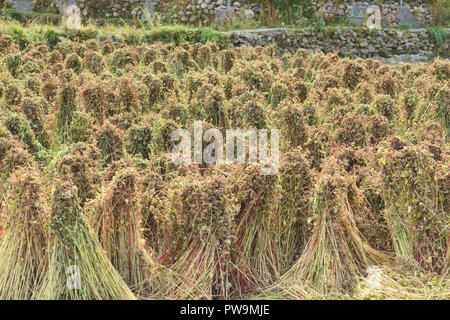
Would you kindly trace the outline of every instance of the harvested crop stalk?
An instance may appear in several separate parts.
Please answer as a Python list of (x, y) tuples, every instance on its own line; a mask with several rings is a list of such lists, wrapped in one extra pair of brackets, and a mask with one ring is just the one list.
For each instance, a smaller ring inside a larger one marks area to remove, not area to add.
[(62, 157), (58, 164), (58, 172), (63, 179), (70, 180), (75, 184), (79, 193), (78, 197), (82, 206), (86, 201), (86, 200), (94, 198), (96, 191), (96, 185), (99, 181), (99, 175), (98, 173), (100, 165), (99, 159), (100, 157), (100, 152), (95, 146), (80, 142), (72, 146), (70, 152)]
[(280, 175), (281, 187), (280, 217), (276, 225), (278, 237), (274, 250), (279, 253), (279, 276), (285, 273), (292, 265), (295, 261), (295, 256), (300, 253), (305, 246), (310, 235), (310, 231), (307, 225), (307, 216), (308, 212), (307, 208), (309, 192), (312, 184), (312, 174), (310, 168), (310, 164), (305, 155), (305, 151), (300, 147), (284, 154), (281, 159)]
[(171, 234), (167, 238), (170, 255), (174, 261), (169, 276), (173, 278), (168, 283), (165, 295), (170, 298), (211, 299), (215, 298), (224, 299), (230, 298), (233, 290), (232, 277), (233, 265), (231, 254), (233, 240), (233, 221), (236, 214), (236, 208), (230, 204), (234, 202), (227, 198), (233, 196), (227, 189), (224, 177), (218, 176), (210, 176), (203, 178), (196, 174), (191, 174), (174, 182), (169, 199), (170, 207), (167, 224)]
[(47, 266), (46, 252), (48, 231), (46, 225), (48, 218), (47, 197), (43, 183), (37, 172), (29, 168), (20, 168), (14, 172), (7, 182), (1, 207), (0, 230), (4, 227), (4, 233), (0, 238), (0, 300), (18, 300), (31, 299), (36, 291), (42, 285)]
[(76, 88), (73, 83), (68, 83), (61, 89), (59, 93), (58, 108), (58, 112), (56, 122), (57, 131), (62, 143), (66, 142), (68, 138), (68, 134), (72, 121), (73, 115), (76, 110), (76, 102), (77, 92)]
[[(446, 199), (444, 195), (448, 192), (447, 185), (437, 175), (436, 162), (426, 148), (420, 145), (413, 145), (406, 141), (393, 137), (386, 143), (381, 151), (382, 158), (380, 162), (383, 175), (384, 189), (384, 200), (386, 204), (385, 215), (392, 233), (395, 251), (398, 257), (405, 259), (430, 271), (442, 272), (448, 264), (447, 252), (448, 248), (448, 229), (450, 218), (445, 203)], [(441, 188), (436, 182), (440, 180)]]
[(280, 188), (279, 177), (275, 175), (261, 175), (261, 165), (250, 165), (244, 168), (240, 166), (235, 166), (229, 178), (229, 184), (233, 187), (233, 191), (238, 200), (240, 211), (236, 219), (236, 242), (235, 246), (240, 255), (242, 286), (245, 286), (247, 291), (256, 289), (265, 286), (274, 280), (274, 275), (278, 274), (283, 263), (280, 259), (280, 253), (276, 249), (277, 242), (281, 235), (280, 230), (277, 226), (280, 220), (279, 204), (280, 202)]
[[(134, 300), (135, 297), (113, 266), (98, 242), (94, 233), (82, 214), (77, 195), (77, 188), (71, 183), (66, 182), (57, 184), (54, 192), (51, 222), (50, 226), (52, 233), (48, 250), (49, 266), (42, 289), (36, 293), (36, 298), (50, 300)], [(73, 279), (73, 287), (67, 286), (67, 272), (72, 269), (76, 271), (75, 277), (80, 277)]]
[[(355, 223), (355, 216), (361, 210), (368, 210), (363, 196), (351, 176), (347, 175), (335, 158), (331, 157), (325, 161), (322, 172), (317, 181), (310, 207), (312, 212), (311, 220), (313, 227), (312, 235), (302, 254), (299, 259), (293, 266), (280, 280), (277, 286), (284, 288), (304, 282), (310, 284), (319, 292), (326, 294), (351, 291), (355, 284), (358, 276), (362, 274), (363, 270), (370, 265), (378, 263), (387, 263), (388, 259), (384, 254), (372, 248), (359, 231)], [(292, 290), (293, 298), (297, 298), (296, 290)], [(299, 297), (304, 296), (303, 292), (299, 292)]]
[(137, 170), (123, 162), (112, 179), (94, 205), (90, 220), (95, 232), (98, 236), (101, 246), (105, 249), (112, 264), (133, 292), (140, 294), (151, 294), (157, 287), (155, 282), (157, 267), (153, 257), (153, 252), (145, 242), (142, 230), (141, 204), (140, 200), (141, 178)]
[(398, 268), (390, 268), (385, 266), (381, 267), (377, 266), (370, 266), (367, 270), (367, 276), (362, 278), (355, 291), (355, 299), (388, 299), (403, 300), (407, 299), (414, 300), (448, 300), (450, 297), (450, 282), (448, 276), (439, 276), (427, 274), (423, 272), (416, 272), (401, 270)]

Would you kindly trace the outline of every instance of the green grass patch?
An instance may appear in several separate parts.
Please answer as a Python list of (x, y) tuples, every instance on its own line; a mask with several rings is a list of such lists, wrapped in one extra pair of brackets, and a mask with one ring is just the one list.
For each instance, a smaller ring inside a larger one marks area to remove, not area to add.
[(196, 28), (185, 26), (169, 26), (138, 28), (126, 25), (122, 26), (108, 25), (101, 27), (90, 25), (84, 26), (78, 30), (71, 30), (58, 26), (33, 24), (29, 26), (25, 27), (18, 23), (11, 22), (6, 24), (0, 24), (0, 32), (10, 35), (14, 43), (18, 44), (21, 50), (34, 42), (47, 40), (52, 47), (61, 41), (62, 37), (75, 41), (83, 41), (91, 39), (95, 39), (99, 36), (102, 38), (113, 38), (119, 36), (121, 41), (131, 45), (137, 45), (143, 43), (151, 43), (160, 41), (166, 43), (172, 42), (176, 44), (189, 43), (200, 43), (213, 42), (222, 47), (226, 47), (228, 42), (227, 37), (221, 33), (211, 28)]
[(439, 27), (428, 27), (427, 30), (428, 32), (434, 40), (436, 45), (435, 55), (438, 56), (445, 58), (450, 58), (449, 47), (449, 40), (450, 32), (448, 32), (445, 28)]

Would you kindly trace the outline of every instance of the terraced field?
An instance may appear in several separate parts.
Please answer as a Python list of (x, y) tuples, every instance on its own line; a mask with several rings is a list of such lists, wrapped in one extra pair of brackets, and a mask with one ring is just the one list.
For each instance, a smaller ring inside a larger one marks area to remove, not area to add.
[[(44, 41), (21, 44), (19, 39), (0, 33), (0, 299), (227, 299), (250, 298), (275, 299), (448, 299), (450, 295), (449, 267), (450, 257), (450, 142), (450, 61), (437, 59), (433, 63), (393, 66), (369, 59), (343, 60), (335, 54), (309, 54), (304, 50), (281, 56), (273, 46), (227, 49), (212, 42), (131, 44), (94, 40), (51, 43)], [(182, 128), (193, 131), (194, 121), (202, 121), (204, 129), (280, 129), (280, 166), (277, 175), (260, 175), (261, 164), (187, 164), (176, 166), (172, 160), (172, 131)], [(76, 270), (81, 276), (74, 289), (66, 286), (68, 270)]]

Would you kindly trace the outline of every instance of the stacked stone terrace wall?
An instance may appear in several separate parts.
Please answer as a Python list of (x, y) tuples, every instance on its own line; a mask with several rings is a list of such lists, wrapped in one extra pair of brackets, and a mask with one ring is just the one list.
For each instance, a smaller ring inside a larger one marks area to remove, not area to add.
[[(370, 30), (360, 27), (337, 27), (335, 28), (326, 28), (322, 31), (311, 29), (294, 29), (280, 28), (276, 29), (232, 31), (226, 33), (233, 46), (256, 46), (277, 45), (283, 51), (294, 51), (300, 48), (306, 49), (311, 52), (336, 52), (343, 57), (353, 57), (374, 58), (390, 62), (425, 61), (433, 57), (437, 48), (434, 38), (427, 30), (422, 28), (405, 30), (390, 28), (378, 30)], [(450, 39), (446, 38), (446, 45), (450, 48)], [(445, 31), (450, 32), (450, 28)]]
[[(233, 19), (246, 19), (258, 17), (261, 10), (256, 0), (185, 0), (181, 1), (171, 0), (6, 0), (13, 6), (22, 11), (31, 11), (61, 13), (63, 7), (76, 3), (80, 7), (82, 15), (86, 17), (103, 18), (115, 17), (120, 18), (129, 18), (140, 14), (144, 8), (150, 9), (152, 15), (156, 12), (162, 20), (185, 24), (206, 25), (218, 20), (224, 12), (232, 13)], [(428, 1), (409, 0), (410, 4), (398, 1), (384, 1), (379, 5), (383, 27), (397, 27), (405, 25), (416, 27), (433, 24), (433, 10)], [(312, 4), (311, 9), (316, 18), (321, 19), (327, 24), (332, 24), (338, 22), (345, 22), (362, 23), (368, 7), (376, 2), (347, 1), (337, 3), (333, 1), (319, 1)]]

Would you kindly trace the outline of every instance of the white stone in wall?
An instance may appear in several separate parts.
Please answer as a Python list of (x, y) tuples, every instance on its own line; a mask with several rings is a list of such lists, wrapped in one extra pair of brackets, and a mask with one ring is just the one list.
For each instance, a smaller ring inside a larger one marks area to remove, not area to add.
[(248, 19), (253, 19), (255, 15), (254, 11), (249, 9), (246, 9), (244, 12), (245, 18)]

